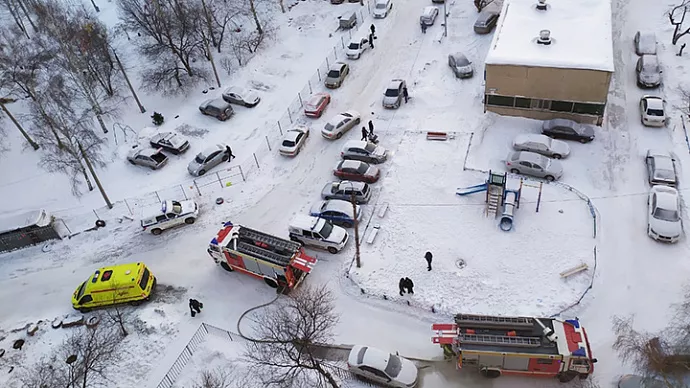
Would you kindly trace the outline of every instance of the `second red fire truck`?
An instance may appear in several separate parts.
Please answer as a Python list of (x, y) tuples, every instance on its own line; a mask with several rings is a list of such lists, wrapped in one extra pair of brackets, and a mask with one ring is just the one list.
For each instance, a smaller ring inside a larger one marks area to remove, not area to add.
[(556, 377), (562, 382), (567, 382), (577, 377), (584, 379), (593, 373), (597, 359), (593, 358), (586, 331), (577, 319), (561, 321), (550, 318), (508, 317), (480, 315), (458, 314), (453, 324), (435, 324), (431, 327), (436, 333), (433, 342), (442, 346), (445, 357), (457, 360), (457, 368), (477, 368), (482, 375), (493, 378), (503, 375), (525, 375), (551, 377)]

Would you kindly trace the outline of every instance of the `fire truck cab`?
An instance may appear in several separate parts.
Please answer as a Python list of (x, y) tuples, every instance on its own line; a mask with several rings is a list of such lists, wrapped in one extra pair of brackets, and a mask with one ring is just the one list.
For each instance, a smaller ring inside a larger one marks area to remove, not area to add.
[(434, 324), (432, 328), (436, 333), (432, 343), (440, 344), (447, 358), (457, 359), (457, 368), (476, 368), (485, 377), (494, 378), (504, 374), (555, 377), (562, 382), (567, 382), (577, 377), (585, 380), (594, 370), (594, 365), (597, 361), (592, 355), (590, 346), (586, 332), (577, 319), (561, 321), (550, 318), (510, 317), (462, 314), (457, 314), (454, 324)]
[(298, 286), (315, 265), (317, 259), (306, 255), (301, 244), (262, 232), (240, 225), (235, 225), (230, 222), (226, 222), (223, 227), (211, 241), (207, 251), (214, 261), (224, 269), (231, 272), (236, 270), (263, 280), (272, 288), (277, 288), (279, 292), (287, 293)]

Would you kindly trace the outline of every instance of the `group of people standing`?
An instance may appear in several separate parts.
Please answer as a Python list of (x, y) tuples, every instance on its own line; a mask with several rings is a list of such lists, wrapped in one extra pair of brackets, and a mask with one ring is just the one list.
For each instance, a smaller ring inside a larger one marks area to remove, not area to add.
[[(400, 278), (399, 285), (399, 293), (401, 297), (406, 292), (410, 294), (414, 294), (413, 288), (414, 284), (412, 280), (408, 277)], [(433, 256), (431, 252), (427, 251), (424, 256), (427, 263), (427, 270), (430, 271), (432, 270), (432, 264)]]

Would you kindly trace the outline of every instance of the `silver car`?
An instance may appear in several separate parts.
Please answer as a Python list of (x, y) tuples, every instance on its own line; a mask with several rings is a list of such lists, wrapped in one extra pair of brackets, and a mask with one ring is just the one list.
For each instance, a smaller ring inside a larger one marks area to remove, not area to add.
[(524, 134), (516, 136), (513, 142), (513, 148), (517, 151), (527, 151), (536, 153), (557, 159), (565, 158), (569, 155), (570, 151), (568, 144), (562, 141), (549, 138), (548, 136), (537, 134)]
[(156, 149), (152, 148), (140, 148), (136, 145), (130, 152), (127, 157), (127, 159), (131, 164), (144, 166), (155, 170), (161, 168), (167, 164), (168, 160), (167, 156), (161, 152), (160, 148)]
[(224, 121), (231, 117), (234, 113), (232, 106), (221, 98), (217, 98), (215, 99), (210, 99), (203, 102), (199, 107), (200, 112), (206, 115), (214, 117), (221, 121)]
[(322, 190), (321, 197), (326, 200), (334, 199), (338, 199), (347, 201), (351, 201), (353, 194), (354, 196), (356, 204), (365, 204), (371, 199), (371, 188), (367, 183), (350, 181), (334, 181), (326, 184)]
[(373, 143), (365, 141), (355, 141), (348, 141), (343, 147), (341, 151), (341, 157), (346, 160), (356, 160), (372, 164), (378, 164), (386, 161), (388, 154), (384, 148)]
[(223, 162), (227, 162), (229, 158), (227, 147), (218, 144), (208, 148), (198, 154), (188, 165), (188, 172), (194, 176), (201, 176), (214, 167)]
[(423, 9), (422, 15), (420, 17), (420, 25), (428, 26), (432, 26), (434, 23), (439, 13), (439, 9), (436, 7), (432, 6), (428, 6)]
[(463, 53), (457, 52), (448, 56), (448, 64), (454, 73), (457, 78), (469, 78), (473, 76), (473, 68), (472, 64)]
[(345, 78), (349, 73), (349, 66), (345, 63), (340, 62), (336, 62), (330, 66), (329, 71), (325, 79), (324, 83), (326, 87), (332, 89), (337, 88), (341, 86)]
[(384, 108), (391, 108), (398, 109), (403, 99), (403, 91), (406, 87), (406, 82), (401, 79), (395, 79), (391, 81), (384, 93), (382, 104)]
[(256, 92), (252, 90), (246, 88), (234, 86), (227, 88), (222, 95), (223, 100), (229, 103), (241, 105), (247, 107), (254, 107), (260, 102), (260, 98)]
[(321, 132), (323, 137), (329, 139), (339, 139), (348, 131), (361, 122), (361, 116), (359, 112), (352, 110), (340, 113), (332, 117), (325, 125)]
[(533, 176), (546, 179), (548, 181), (553, 181), (560, 178), (563, 173), (562, 165), (557, 161), (536, 153), (524, 151), (518, 152), (511, 152), (508, 156), (505, 163), (508, 170), (514, 174), (520, 174)]
[(675, 158), (669, 153), (664, 151), (651, 149), (647, 151), (645, 160), (648, 176), (648, 182), (652, 185), (662, 185), (674, 187), (677, 185), (677, 174), (675, 166)]
[(636, 65), (637, 81), (638, 86), (645, 88), (654, 88), (659, 86), (661, 82), (661, 75), (662, 71), (658, 59), (657, 55), (642, 55), (638, 60)]

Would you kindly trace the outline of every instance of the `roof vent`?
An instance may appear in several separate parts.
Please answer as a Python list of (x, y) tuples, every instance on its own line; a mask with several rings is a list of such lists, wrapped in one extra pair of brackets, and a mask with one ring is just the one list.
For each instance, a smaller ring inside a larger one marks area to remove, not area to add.
[(537, 40), (537, 44), (548, 45), (552, 44), (552, 40), (550, 36), (550, 31), (548, 30), (542, 30), (539, 32), (539, 36)]
[(546, 0), (537, 0), (536, 8), (539, 10), (543, 11), (547, 10), (547, 7)]

